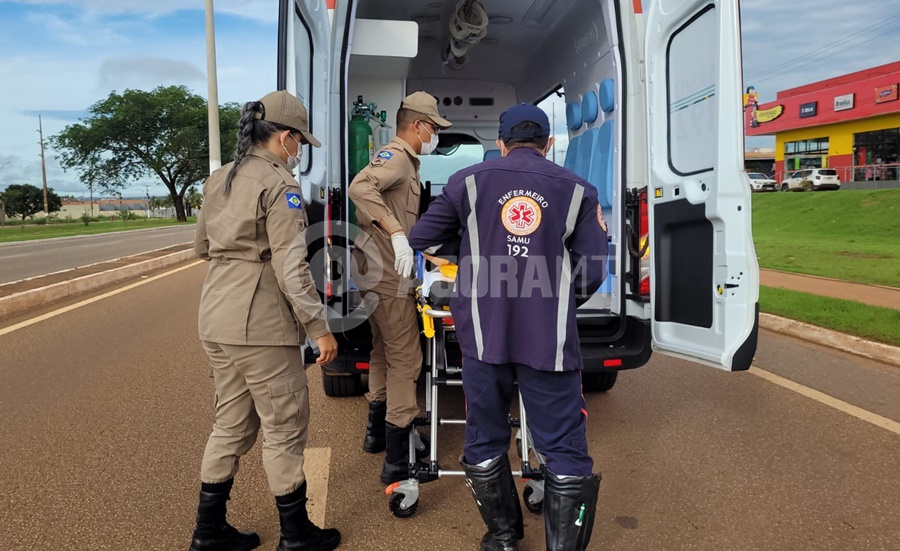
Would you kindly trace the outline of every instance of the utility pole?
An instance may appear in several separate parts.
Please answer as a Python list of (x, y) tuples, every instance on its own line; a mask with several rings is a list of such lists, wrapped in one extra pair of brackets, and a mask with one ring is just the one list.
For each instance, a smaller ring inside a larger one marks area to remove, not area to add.
[(152, 217), (151, 214), (150, 198), (149, 191), (149, 186), (145, 185), (147, 200), (147, 217), (150, 218)]
[(39, 117), (39, 123), (40, 145), (41, 151), (40, 155), (42, 164), (43, 192), (44, 211), (45, 215), (49, 215), (48, 200), (45, 157), (44, 148), (44, 143), (42, 131), (42, 122), (40, 114)]
[[(551, 135), (555, 135), (556, 126), (555, 123), (555, 102), (551, 103), (552, 109), (552, 116)], [(552, 148), (553, 151), (552, 156), (552, 160), (555, 165), (556, 161), (556, 141), (554, 136), (554, 140)]]
[(214, 20), (213, 0), (206, 0), (205, 4), (206, 10), (206, 35), (207, 57), (208, 101), (209, 152), (209, 164), (211, 173), (221, 167), (221, 151), (219, 121), (219, 109), (217, 89), (217, 79)]

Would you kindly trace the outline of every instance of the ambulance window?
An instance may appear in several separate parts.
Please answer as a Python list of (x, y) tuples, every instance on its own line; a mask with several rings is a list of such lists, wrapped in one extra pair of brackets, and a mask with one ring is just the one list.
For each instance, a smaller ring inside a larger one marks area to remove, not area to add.
[(551, 123), (552, 135), (555, 138), (554, 145), (546, 157), (562, 167), (567, 153), (569, 142), (569, 132), (567, 127), (565, 115), (566, 111), (566, 103), (564, 90), (561, 86), (557, 91), (553, 92), (536, 105), (546, 112)]
[(480, 143), (462, 143), (448, 148), (439, 148), (436, 153), (420, 157), (420, 179), (423, 184), (429, 180), (432, 186), (431, 191), (432, 196), (440, 195), (450, 176), (458, 171), (483, 161), (485, 149)]
[(710, 7), (696, 16), (672, 36), (668, 46), (667, 64), (669, 136), (669, 163), (672, 170), (682, 176), (707, 172), (714, 168), (717, 149), (716, 115), (718, 111), (718, 99), (716, 85), (718, 74), (718, 30), (715, 8)]
[[(299, 8), (297, 8), (294, 15), (295, 19), (294, 32), (296, 93), (307, 109), (309, 116), (310, 133), (316, 134), (315, 122), (311, 108), (311, 98), (312, 58), (313, 54), (311, 33), (300, 15)], [(310, 145), (306, 144), (303, 149), (300, 167), (300, 172), (305, 175), (310, 171), (311, 159)]]

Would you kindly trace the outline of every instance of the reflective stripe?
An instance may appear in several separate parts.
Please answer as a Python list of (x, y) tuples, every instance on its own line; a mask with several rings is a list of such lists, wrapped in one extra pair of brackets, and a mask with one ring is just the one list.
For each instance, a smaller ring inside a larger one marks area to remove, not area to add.
[(476, 214), (476, 184), (474, 174), (466, 177), (466, 186), (470, 208), (470, 213), (467, 219), (467, 229), (469, 234), (473, 273), (471, 295), (471, 313), (477, 352), (477, 360), (482, 361), (484, 347), (478, 302), (477, 284), (480, 265), (480, 254), (479, 235)]
[(574, 189), (566, 220), (566, 231), (563, 237), (563, 256), (558, 297), (557, 338), (556, 371), (563, 371), (564, 349), (567, 340), (568, 326), (569, 302), (572, 284), (572, 271), (570, 254), (564, 242), (573, 234), (584, 192), (584, 188), (578, 184)]

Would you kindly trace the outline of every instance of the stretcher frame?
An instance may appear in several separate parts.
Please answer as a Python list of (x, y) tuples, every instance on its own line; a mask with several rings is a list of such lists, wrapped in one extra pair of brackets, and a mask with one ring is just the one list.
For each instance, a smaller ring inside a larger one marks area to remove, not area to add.
[[(463, 367), (448, 366), (446, 347), (446, 336), (448, 332), (455, 332), (455, 327), (452, 323), (452, 313), (447, 309), (438, 309), (431, 306), (419, 286), (417, 296), (418, 306), (422, 316), (423, 331), (426, 337), (426, 402), (424, 414), (413, 421), (414, 427), (429, 426), (429, 441), (422, 438), (417, 428), (410, 431), (409, 448), (409, 478), (389, 485), (385, 492), (389, 497), (389, 509), (394, 516), (401, 518), (411, 517), (417, 512), (421, 493), (420, 485), (444, 477), (466, 476), (464, 470), (441, 469), (437, 460), (439, 433), (440, 426), (466, 425), (465, 419), (446, 419), (439, 416), (439, 387), (462, 386), (461, 372)], [(522, 468), (513, 471), (513, 476), (521, 478), (525, 484), (522, 497), (526, 508), (533, 513), (541, 514), (543, 509), (544, 487), (542, 467), (545, 463), (544, 457), (533, 446), (522, 395), (519, 390), (519, 418), (508, 417), (511, 427), (516, 429), (516, 447)], [(427, 467), (423, 470), (417, 463), (417, 449), (423, 449), (423, 444), (430, 446)], [(535, 456), (536, 466), (532, 467), (531, 454)]]

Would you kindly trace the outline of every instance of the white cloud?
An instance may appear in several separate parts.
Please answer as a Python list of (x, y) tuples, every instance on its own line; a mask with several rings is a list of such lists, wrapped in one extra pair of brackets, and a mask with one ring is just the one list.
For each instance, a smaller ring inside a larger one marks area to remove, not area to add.
[[(188, 2), (181, 0), (155, 0), (151, 1), (131, 0), (10, 0), (15, 3), (39, 6), (62, 6), (75, 8), (82, 11), (86, 16), (93, 17), (128, 15), (137, 15), (155, 17), (167, 15), (186, 10), (204, 10), (204, 3), (199, 0)], [(234, 15), (266, 22), (277, 23), (278, 11), (278, 0), (216, 0), (214, 6), (216, 13)]]
[(206, 79), (205, 72), (189, 62), (145, 56), (132, 56), (107, 59), (100, 65), (98, 88), (102, 91), (116, 90), (120, 91), (126, 88), (144, 89), (149, 90), (161, 85), (196, 85), (205, 83)]

